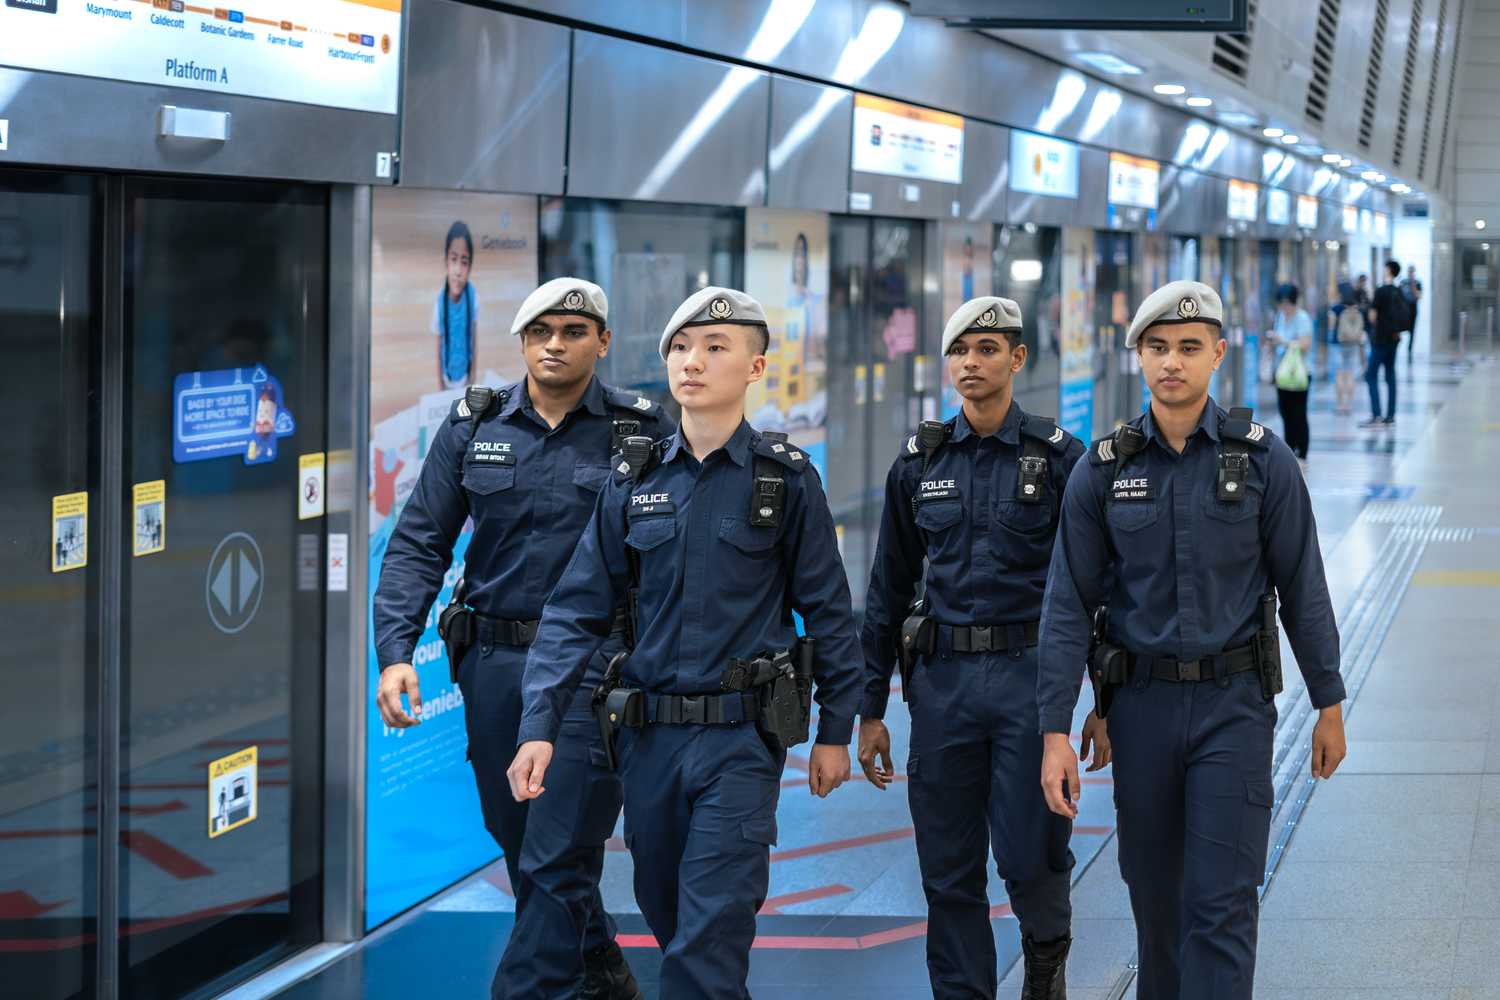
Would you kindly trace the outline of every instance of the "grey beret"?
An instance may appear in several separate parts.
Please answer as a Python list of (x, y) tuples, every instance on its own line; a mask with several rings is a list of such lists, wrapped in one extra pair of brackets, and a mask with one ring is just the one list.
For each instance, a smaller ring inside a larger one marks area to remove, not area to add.
[(736, 324), (768, 326), (763, 309), (757, 300), (742, 291), (713, 286), (709, 286), (693, 294), (676, 310), (664, 330), (659, 345), (660, 354), (666, 360), (670, 342), (675, 333), (684, 327), (704, 325)]
[(608, 307), (607, 295), (599, 285), (574, 277), (560, 277), (544, 283), (524, 300), (513, 323), (511, 334), (519, 334), (531, 323), (542, 315), (559, 313), (584, 315), (607, 325)]
[(1128, 330), (1125, 341), (1126, 348), (1134, 348), (1141, 336), (1149, 327), (1165, 324), (1202, 323), (1223, 328), (1223, 309), (1220, 297), (1210, 286), (1197, 281), (1182, 280), (1172, 282), (1158, 289), (1146, 298), (1139, 308)]
[(944, 330), (941, 343), (941, 352), (945, 357), (953, 343), (966, 332), (1022, 333), (1022, 316), (1018, 304), (1012, 300), (994, 296), (984, 296), (969, 300), (959, 307), (949, 319)]

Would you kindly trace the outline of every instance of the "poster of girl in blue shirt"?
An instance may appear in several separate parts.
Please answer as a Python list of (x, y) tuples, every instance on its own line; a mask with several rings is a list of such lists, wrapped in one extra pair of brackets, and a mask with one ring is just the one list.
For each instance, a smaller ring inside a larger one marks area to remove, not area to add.
[(468, 226), (462, 221), (455, 221), (449, 228), (444, 242), (445, 280), (435, 302), (431, 331), (438, 336), (438, 367), (440, 384), (444, 388), (465, 387), (473, 380), (475, 335), (478, 313), (478, 301), (470, 278), (474, 255), (474, 242)]

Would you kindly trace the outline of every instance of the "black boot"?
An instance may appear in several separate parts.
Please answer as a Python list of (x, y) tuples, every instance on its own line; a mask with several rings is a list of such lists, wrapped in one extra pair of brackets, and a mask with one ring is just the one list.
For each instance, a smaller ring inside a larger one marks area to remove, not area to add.
[(1071, 942), (1071, 937), (1065, 937), (1049, 942), (1037, 942), (1028, 936), (1023, 936), (1024, 966), (1025, 976), (1021, 1000), (1066, 1000), (1065, 965)]
[(616, 943), (611, 942), (606, 946), (584, 954), (585, 974), (582, 987), (578, 996), (579, 1000), (646, 1000), (644, 995), (637, 984), (621, 950)]

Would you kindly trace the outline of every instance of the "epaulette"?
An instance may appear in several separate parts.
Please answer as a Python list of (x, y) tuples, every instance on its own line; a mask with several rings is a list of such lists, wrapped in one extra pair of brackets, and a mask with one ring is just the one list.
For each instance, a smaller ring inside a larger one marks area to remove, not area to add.
[(606, 404), (613, 409), (627, 411), (660, 419), (664, 412), (659, 404), (646, 397), (639, 395), (632, 391), (606, 387), (605, 392)]
[(1052, 418), (1028, 415), (1021, 427), (1021, 434), (1046, 442), (1056, 452), (1065, 452), (1071, 444), (1073, 438), (1071, 434), (1056, 424)]
[(1236, 408), (1231, 410), (1220, 425), (1220, 435), (1261, 448), (1269, 448), (1268, 431), (1265, 426), (1255, 422), (1250, 417), (1251, 411), (1246, 408)]
[(1090, 463), (1097, 466), (1112, 465), (1116, 458), (1115, 442), (1114, 435), (1110, 434), (1093, 442), (1089, 447), (1088, 454)]
[(801, 449), (782, 440), (772, 437), (760, 436), (751, 450), (758, 456), (775, 460), (798, 472), (802, 471), (809, 463), (807, 456)]
[(901, 458), (905, 460), (909, 460), (920, 458), (923, 453), (918, 443), (917, 436), (912, 434), (906, 441), (901, 450)]

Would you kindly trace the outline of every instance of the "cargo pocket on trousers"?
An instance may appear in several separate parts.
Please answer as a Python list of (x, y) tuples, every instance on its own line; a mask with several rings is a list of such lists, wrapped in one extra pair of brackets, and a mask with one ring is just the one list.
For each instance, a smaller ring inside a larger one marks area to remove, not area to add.
[(743, 840), (752, 844), (768, 848), (776, 844), (778, 837), (776, 820), (773, 816), (742, 821), (740, 825), (740, 833)]
[(1240, 841), (1238, 845), (1239, 881), (1240, 886), (1258, 887), (1264, 878), (1268, 852), (1268, 843), (1274, 794), (1270, 779), (1252, 778), (1245, 781), (1245, 793)]

